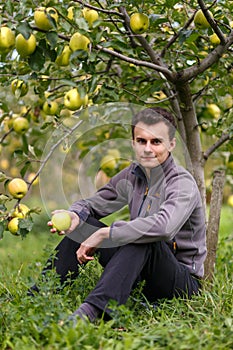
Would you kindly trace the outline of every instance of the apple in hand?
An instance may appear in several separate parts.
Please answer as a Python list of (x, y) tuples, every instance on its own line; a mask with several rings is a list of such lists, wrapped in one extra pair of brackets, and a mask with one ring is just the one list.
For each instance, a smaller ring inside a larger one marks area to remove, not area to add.
[(4, 26), (0, 28), (0, 52), (7, 53), (14, 47), (15, 43), (15, 35), (13, 31), (9, 28), (6, 26)]
[(88, 46), (90, 42), (89, 37), (88, 39), (85, 35), (78, 33), (80, 32), (77, 32), (73, 34), (70, 39), (69, 46), (72, 51), (83, 50), (87, 51), (88, 50)]
[(29, 124), (28, 120), (24, 117), (16, 117), (18, 118), (14, 119), (13, 124), (13, 128), (16, 133), (21, 134), (25, 134), (29, 128)]
[(69, 229), (71, 225), (71, 217), (68, 212), (64, 211), (63, 211), (56, 213), (52, 216), (51, 221), (52, 224), (55, 229), (60, 232), (63, 231), (65, 231)]
[(34, 19), (35, 23), (38, 28), (43, 30), (48, 31), (54, 27), (57, 24), (58, 20), (58, 14), (55, 8), (51, 7), (46, 8), (44, 7), (40, 7), (36, 9), (34, 13)]
[(15, 45), (16, 45), (16, 49), (20, 56), (24, 58), (30, 55), (35, 51), (36, 47), (36, 39), (34, 35), (32, 33), (28, 39), (26, 39), (21, 33), (17, 35)]
[(66, 93), (64, 97), (64, 105), (70, 110), (76, 110), (82, 106), (86, 106), (88, 102), (88, 97), (87, 93), (84, 97), (81, 97), (77, 89), (78, 88), (73, 88)]
[(8, 190), (9, 192), (14, 198), (19, 199), (23, 198), (26, 194), (28, 190), (28, 188), (27, 184), (23, 179), (19, 178), (13, 178), (8, 184)]
[(149, 17), (145, 14), (137, 12), (137, 13), (132, 14), (130, 18), (130, 26), (132, 30), (135, 34), (141, 34), (145, 32), (149, 27)]

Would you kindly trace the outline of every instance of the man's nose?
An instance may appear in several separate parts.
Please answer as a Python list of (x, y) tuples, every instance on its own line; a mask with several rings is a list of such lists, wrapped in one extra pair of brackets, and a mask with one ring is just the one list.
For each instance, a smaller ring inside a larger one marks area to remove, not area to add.
[(151, 143), (149, 139), (146, 143), (144, 151), (145, 150), (147, 152), (151, 152)]

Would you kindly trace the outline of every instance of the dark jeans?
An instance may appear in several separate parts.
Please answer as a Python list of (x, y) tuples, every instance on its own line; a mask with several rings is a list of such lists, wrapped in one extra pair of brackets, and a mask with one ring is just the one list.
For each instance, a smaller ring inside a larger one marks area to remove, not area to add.
[[(143, 288), (143, 294), (150, 303), (162, 298), (171, 298), (180, 296), (189, 298), (194, 294), (198, 293), (200, 286), (199, 281), (195, 277), (191, 275), (187, 267), (179, 262), (170, 248), (164, 241), (147, 244), (128, 244), (123, 246), (112, 248), (101, 248), (96, 251), (99, 255), (99, 262), (105, 268), (96, 286), (88, 296), (85, 301), (97, 307), (102, 310), (106, 310), (109, 300), (115, 300), (120, 305), (126, 302), (132, 291), (139, 281), (145, 281)], [(57, 246), (55, 259), (49, 261), (45, 270), (55, 267), (57, 273), (59, 274), (62, 285), (66, 280), (68, 275), (75, 279), (78, 275), (79, 265), (76, 256), (76, 252), (81, 244), (66, 236)], [(97, 227), (104, 226), (103, 224), (95, 219), (91, 218), (88, 221)]]

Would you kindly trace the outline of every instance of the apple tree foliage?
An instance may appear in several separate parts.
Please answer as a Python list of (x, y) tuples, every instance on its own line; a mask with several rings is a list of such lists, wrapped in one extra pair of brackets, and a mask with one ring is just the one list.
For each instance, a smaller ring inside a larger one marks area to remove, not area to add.
[[(187, 165), (197, 181), (204, 204), (206, 200), (205, 169), (211, 158), (220, 158), (217, 166), (226, 170), (228, 180), (232, 182), (232, 172), (226, 165), (232, 161), (233, 109), (233, 58), (232, 54), (233, 32), (233, 2), (224, 0), (210, 1), (145, 0), (113, 1), (109, 0), (89, 1), (76, 0), (67, 2), (58, 0), (44, 1), (0, 1), (1, 17), (1, 26), (8, 26), (16, 35), (20, 33), (27, 39), (33, 33), (36, 38), (36, 50), (30, 55), (22, 58), (12, 46), (11, 50), (1, 52), (0, 93), (1, 150), (15, 160), (21, 176), (25, 177), (30, 168), (34, 169), (37, 177), (43, 170), (43, 164), (39, 162), (47, 135), (56, 135), (55, 130), (64, 130), (62, 141), (66, 142), (70, 133), (79, 125), (70, 127), (68, 121), (71, 112), (64, 106), (64, 94), (76, 86), (82, 98), (88, 93), (88, 107), (120, 103), (131, 103), (144, 107), (159, 106), (168, 108), (175, 113), (180, 134), (187, 147), (191, 162)], [(77, 145), (81, 151), (80, 155), (86, 154), (94, 145), (110, 137), (119, 137), (124, 121), (119, 114), (119, 124), (90, 133), (87, 138)], [(66, 65), (61, 65), (57, 59), (76, 31), (86, 36), (91, 40), (87, 50), (72, 51)], [(49, 16), (52, 27), (49, 31), (37, 28), (34, 19), (35, 9), (40, 6), (56, 8), (58, 15), (58, 23)], [(149, 27), (143, 34), (135, 34), (130, 28), (130, 16), (136, 12), (145, 13), (149, 18)], [(12, 122), (16, 114), (27, 118), (31, 125), (25, 133), (16, 133), (12, 127)], [(197, 27), (193, 21), (197, 9), (202, 9), (209, 24), (208, 28)], [(29, 92), (22, 97), (20, 87), (12, 94), (11, 81), (19, 79), (28, 84)], [(47, 115), (43, 110), (44, 101), (56, 101), (59, 107), (54, 115)], [(98, 12), (98, 19), (91, 24), (83, 17), (83, 8), (88, 8)], [(213, 44), (210, 38), (216, 32), (220, 42)], [(83, 110), (79, 120), (93, 117)], [(8, 176), (2, 172), (1, 176), (4, 182)], [(67, 16), (72, 6), (73, 17)], [(54, 144), (59, 145), (61, 140), (55, 139)], [(106, 116), (98, 116), (104, 123)], [(207, 10), (212, 11), (212, 17)]]

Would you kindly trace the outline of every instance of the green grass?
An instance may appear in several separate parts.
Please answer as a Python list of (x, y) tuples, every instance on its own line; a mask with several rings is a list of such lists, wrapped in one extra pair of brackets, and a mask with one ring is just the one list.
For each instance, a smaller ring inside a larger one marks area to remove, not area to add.
[[(149, 304), (147, 309), (134, 301), (143, 298), (139, 289), (135, 292), (134, 298), (130, 298), (127, 304), (117, 308), (113, 305), (115, 312), (113, 320), (107, 322), (99, 319), (94, 325), (80, 321), (74, 328), (64, 322), (69, 314), (75, 310), (95, 284), (101, 272), (101, 268), (96, 261), (89, 264), (81, 273), (79, 278), (72, 286), (68, 286), (56, 294), (54, 290), (58, 283), (56, 276), (52, 273), (47, 283), (41, 282), (41, 294), (34, 298), (26, 297), (27, 288), (39, 277), (41, 269), (51, 250), (61, 238), (48, 234), (48, 229), (39, 220), (35, 225), (34, 233), (30, 233), (24, 241), (7, 233), (0, 243), (0, 349), (34, 350), (79, 349), (117, 350), (178, 349), (197, 350), (201, 349), (220, 350), (233, 349), (233, 243), (232, 208), (224, 207), (222, 213), (215, 277), (212, 287), (205, 285), (202, 294), (188, 301), (180, 299), (160, 302), (158, 309), (154, 310)], [(48, 219), (44, 216), (44, 222)]]

